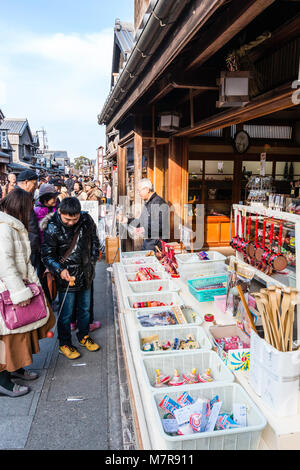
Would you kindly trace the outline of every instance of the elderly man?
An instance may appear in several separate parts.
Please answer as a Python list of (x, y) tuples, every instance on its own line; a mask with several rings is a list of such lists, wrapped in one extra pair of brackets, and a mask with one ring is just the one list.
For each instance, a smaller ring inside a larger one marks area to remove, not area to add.
[[(157, 195), (153, 188), (152, 182), (149, 179), (145, 178), (139, 181), (137, 189), (139, 195), (144, 202), (145, 203), (139, 218), (135, 219), (130, 222), (130, 227), (136, 228), (134, 232), (142, 234), (144, 239), (143, 243), (142, 250), (155, 250), (156, 245), (161, 248), (159, 240), (168, 240), (170, 237), (170, 217), (169, 206), (161, 197)], [(122, 223), (127, 221), (123, 219)]]

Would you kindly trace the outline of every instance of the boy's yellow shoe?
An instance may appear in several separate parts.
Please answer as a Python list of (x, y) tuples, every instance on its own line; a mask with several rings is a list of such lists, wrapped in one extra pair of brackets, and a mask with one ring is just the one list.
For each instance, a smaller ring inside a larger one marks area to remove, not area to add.
[(100, 346), (94, 342), (90, 336), (88, 335), (86, 335), (80, 342), (81, 346), (86, 347), (87, 350), (92, 352), (97, 351), (100, 349)]
[(59, 352), (69, 359), (72, 360), (79, 358), (81, 355), (74, 346), (69, 346), (65, 345), (59, 347)]

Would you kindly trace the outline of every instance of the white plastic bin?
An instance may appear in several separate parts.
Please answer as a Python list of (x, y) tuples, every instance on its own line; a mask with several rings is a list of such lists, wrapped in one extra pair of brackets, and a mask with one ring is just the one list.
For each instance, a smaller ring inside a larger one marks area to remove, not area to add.
[(250, 366), (249, 381), (252, 387), (261, 398), (266, 405), (279, 417), (291, 416), (297, 414), (298, 410), (300, 367), (300, 351), (286, 352), (280, 352), (261, 338), (252, 330), (251, 332), (250, 355)]
[[(144, 376), (148, 386), (153, 391), (159, 390), (155, 387), (154, 386), (156, 374), (156, 369), (158, 369), (164, 374), (173, 377), (175, 368), (180, 374), (184, 373), (186, 375), (190, 374), (193, 369), (197, 368), (197, 373), (204, 374), (206, 369), (211, 369), (214, 382), (190, 385), (187, 387), (206, 386), (219, 383), (229, 383), (234, 381), (234, 376), (227, 368), (222, 361), (214, 351), (209, 351), (203, 350), (177, 354), (171, 353), (164, 355), (159, 355), (143, 357), (143, 366)], [(159, 389), (160, 390), (164, 389), (167, 394), (169, 390), (173, 391), (174, 387), (166, 385), (165, 387)], [(187, 385), (175, 387), (176, 388), (186, 390)]]
[(125, 258), (121, 258), (121, 264), (126, 265), (132, 265), (149, 264), (151, 265), (156, 264), (160, 264), (156, 257), (154, 256), (149, 256), (149, 257), (140, 255), (140, 256)]
[(143, 251), (123, 252), (121, 254), (121, 259), (128, 259), (141, 258), (145, 257), (150, 258), (152, 257), (155, 258), (155, 255), (151, 256), (147, 256), (145, 255), (149, 252), (146, 250)]
[[(158, 309), (164, 309), (167, 307), (184, 305), (184, 302), (179, 295), (175, 292), (167, 292), (159, 293), (160, 292), (147, 293), (147, 292), (142, 294), (129, 295), (127, 298), (128, 308), (135, 311), (151, 312)], [(161, 302), (166, 304), (165, 306), (157, 307), (137, 308), (133, 306), (136, 303), (147, 302), (149, 301), (156, 301)]]
[[(182, 328), (174, 327), (168, 327), (156, 328), (153, 334), (157, 334), (159, 339), (160, 343), (172, 342), (176, 337), (180, 340), (184, 340), (188, 335), (192, 335), (199, 344), (199, 349), (212, 350), (212, 345), (206, 334), (204, 329), (199, 326), (182, 326)], [(152, 336), (152, 333), (149, 333), (149, 329), (141, 329), (137, 331), (138, 337), (138, 342), (140, 345), (140, 350), (142, 355), (146, 357), (152, 355), (165, 355), (170, 353), (175, 354), (185, 354), (191, 351), (189, 350), (153, 351), (147, 352), (142, 350), (142, 339)]]
[(125, 274), (136, 274), (139, 270), (141, 268), (150, 267), (155, 271), (153, 272), (161, 277), (162, 277), (162, 275), (168, 276), (162, 265), (158, 264), (148, 263), (150, 264), (135, 265), (137, 264), (131, 265), (123, 265), (122, 267), (124, 271)]
[(225, 275), (228, 274), (228, 269), (226, 264), (225, 266), (225, 264), (221, 267), (215, 264), (210, 264), (205, 267), (201, 266), (193, 267), (194, 266), (187, 267), (183, 269), (178, 269), (181, 279), (185, 281), (202, 278), (202, 277), (213, 276)]
[(182, 309), (184, 315), (187, 322), (186, 324), (168, 325), (157, 325), (153, 327), (151, 326), (145, 326), (140, 322), (139, 317), (144, 316), (150, 317), (154, 314), (170, 310), (170, 308), (163, 307), (154, 309), (150, 312), (148, 310), (150, 309), (139, 309), (139, 311), (135, 310), (135, 315), (137, 328), (142, 329), (147, 328), (149, 332), (149, 336), (155, 333), (158, 328), (165, 328), (169, 329), (170, 328), (179, 329), (188, 325), (198, 325), (202, 324), (204, 320), (203, 316), (191, 309), (187, 308)]
[(225, 265), (226, 257), (220, 253), (215, 251), (207, 251), (208, 256), (210, 260), (201, 260), (196, 253), (187, 253), (183, 254), (175, 255), (178, 266), (178, 270), (181, 277), (185, 277), (196, 273), (203, 274), (215, 274), (219, 272), (224, 270)]
[(129, 287), (134, 294), (138, 294), (154, 292), (176, 292), (181, 289), (170, 279), (162, 279), (160, 280), (146, 281), (128, 282)]
[(261, 433), (267, 423), (265, 418), (251, 399), (241, 386), (235, 383), (229, 384), (215, 385), (202, 387), (201, 384), (184, 388), (195, 401), (199, 398), (210, 400), (218, 395), (222, 404), (221, 413), (226, 412), (231, 413), (234, 402), (235, 403), (245, 404), (247, 409), (247, 426), (243, 428), (225, 430), (202, 433), (194, 433), (193, 435), (179, 436), (170, 436), (164, 432), (161, 420), (165, 414), (165, 411), (158, 407), (166, 394), (176, 401), (183, 391), (168, 389), (161, 392), (154, 392), (152, 400), (154, 416), (157, 424), (152, 432), (159, 432), (161, 437), (162, 447), (167, 450), (257, 450)]

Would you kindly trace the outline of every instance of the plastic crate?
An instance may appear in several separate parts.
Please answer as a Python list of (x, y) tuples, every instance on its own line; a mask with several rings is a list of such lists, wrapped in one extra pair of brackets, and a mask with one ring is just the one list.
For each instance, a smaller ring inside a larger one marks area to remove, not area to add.
[[(217, 275), (209, 276), (197, 279), (189, 280), (187, 281), (189, 290), (194, 297), (200, 302), (214, 301), (214, 296), (225, 295), (227, 291), (227, 284), (228, 274), (223, 274), (219, 276)], [(208, 287), (215, 284), (221, 284), (226, 282), (226, 287), (197, 291), (197, 287)]]
[[(129, 309), (134, 311), (141, 312), (145, 313), (152, 312), (159, 309), (166, 309), (166, 307), (179, 306), (184, 305), (184, 302), (178, 294), (178, 293), (169, 291), (171, 292), (165, 292), (161, 293), (159, 292), (147, 293), (131, 295), (127, 296), (127, 301)], [(165, 306), (157, 307), (139, 308), (133, 307), (134, 303), (139, 302), (147, 302), (150, 301), (156, 301), (161, 302), (166, 304)]]
[[(213, 384), (222, 383), (229, 383), (234, 381), (234, 376), (226, 367), (215, 351), (189, 351), (191, 352), (177, 354), (171, 353), (164, 355), (159, 355), (143, 357), (144, 374), (147, 384), (153, 392), (158, 390), (154, 385), (156, 374), (156, 369), (160, 369), (163, 373), (172, 377), (176, 368), (179, 373), (187, 375), (195, 368), (197, 369), (197, 373), (203, 374), (207, 368), (211, 369), (214, 380)], [(167, 385), (166, 386), (159, 389), (159, 390), (164, 389), (166, 393), (174, 388)], [(212, 385), (212, 382), (208, 383), (204, 383), (198, 384), (203, 386)], [(186, 389), (186, 385), (175, 387), (178, 389)], [(191, 387), (198, 386), (197, 384), (188, 386)]]
[(143, 256), (139, 256), (137, 257), (121, 258), (121, 264), (126, 265), (137, 265), (148, 264), (152, 266), (153, 265), (160, 264), (156, 257), (154, 256), (148, 256), (150, 257)]
[[(212, 345), (206, 334), (204, 329), (199, 326), (182, 326), (180, 330), (176, 327), (168, 327), (156, 328), (153, 334), (157, 334), (161, 343), (169, 341), (173, 342), (175, 338), (184, 339), (190, 334), (195, 338), (199, 345), (199, 349), (194, 350), (196, 351), (204, 349), (207, 350), (212, 350)], [(185, 354), (191, 351), (189, 350), (155, 351), (146, 352), (142, 350), (142, 339), (147, 337), (152, 336), (148, 329), (142, 329), (137, 331), (138, 337), (138, 342), (140, 345), (140, 351), (143, 356), (156, 355), (165, 355), (170, 353), (175, 354)]]
[(164, 268), (158, 263), (159, 264), (148, 263), (150, 264), (144, 263), (146, 264), (139, 265), (133, 264), (135, 265), (123, 265), (122, 268), (123, 269), (125, 274), (136, 274), (139, 270), (140, 268), (145, 267), (150, 267), (155, 271), (153, 272), (161, 277), (162, 277), (162, 273), (163, 275), (164, 273), (165, 277), (169, 277)]
[(204, 264), (221, 263), (219, 262), (225, 263), (226, 257), (220, 253), (219, 252), (211, 251), (207, 251), (206, 253), (208, 254), (209, 260), (201, 260), (197, 254), (195, 253), (187, 253), (175, 255), (178, 265), (179, 266), (185, 266), (197, 263)]
[(152, 398), (152, 404), (155, 422), (158, 426), (153, 426), (152, 433), (159, 432), (161, 437), (161, 449), (172, 450), (257, 450), (261, 433), (267, 423), (265, 418), (249, 396), (239, 384), (233, 383), (228, 384), (214, 385), (204, 387), (200, 385), (190, 386), (184, 388), (195, 401), (199, 398), (210, 400), (218, 395), (222, 405), (221, 412), (226, 412), (231, 413), (233, 404), (236, 403), (245, 404), (247, 409), (247, 427), (193, 434), (184, 436), (170, 436), (164, 432), (161, 421), (166, 412), (158, 407), (166, 394), (176, 402), (182, 392), (182, 387), (180, 391), (169, 388), (168, 390), (154, 392)]
[[(126, 259), (141, 258), (145, 257), (148, 251), (135, 251), (131, 252), (122, 252), (121, 255), (121, 259)], [(151, 256), (149, 256), (146, 258), (151, 258)], [(155, 258), (155, 255), (153, 255), (153, 258)]]
[(225, 264), (220, 267), (219, 265), (214, 264), (210, 264), (204, 267), (202, 266), (198, 266), (197, 268), (191, 266), (190, 268), (182, 270), (178, 268), (178, 271), (182, 280), (186, 281), (190, 280), (203, 278), (209, 276), (224, 275), (228, 274), (228, 268)]
[(149, 317), (152, 314), (159, 313), (170, 310), (173, 307), (165, 307), (159, 308), (151, 309), (151, 312), (149, 312), (149, 309), (143, 309), (135, 310), (135, 315), (137, 327), (139, 329), (143, 329), (147, 328), (149, 332), (149, 336), (156, 333), (158, 328), (177, 329), (177, 330), (189, 325), (201, 325), (204, 320), (202, 316), (196, 312), (191, 309), (187, 309), (183, 308), (182, 310), (184, 314), (185, 318), (187, 322), (186, 324), (168, 325), (164, 325), (148, 326), (142, 325), (138, 317), (145, 316)]
[(141, 293), (157, 292), (161, 291), (162, 292), (168, 291), (169, 292), (175, 292), (180, 290), (180, 289), (172, 280), (168, 279), (162, 279), (160, 280), (146, 281), (130, 282), (130, 280), (128, 284), (132, 292), (137, 294)]

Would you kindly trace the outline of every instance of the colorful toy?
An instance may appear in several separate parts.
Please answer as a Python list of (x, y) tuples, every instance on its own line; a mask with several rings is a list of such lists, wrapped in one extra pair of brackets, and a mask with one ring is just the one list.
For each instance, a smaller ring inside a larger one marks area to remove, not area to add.
[(202, 383), (213, 382), (214, 380), (213, 376), (212, 378), (212, 373), (211, 369), (206, 369), (204, 374), (199, 374), (198, 377), (198, 381)]
[(192, 428), (195, 432), (199, 432), (201, 431), (201, 427), (202, 415), (198, 413), (195, 413), (191, 415), (190, 420), (190, 424)]
[(187, 377), (184, 373), (183, 376), (184, 380), (186, 384), (195, 384), (199, 382), (196, 372), (196, 368), (195, 367)]
[(154, 387), (158, 388), (161, 387), (165, 386), (170, 380), (170, 376), (165, 376), (165, 375), (161, 373), (159, 369), (157, 369), (156, 372), (156, 377)]
[(174, 372), (174, 376), (173, 376), (172, 380), (169, 381), (169, 386), (179, 386), (184, 385), (185, 381), (184, 380), (180, 375), (178, 371), (179, 370), (175, 370)]

